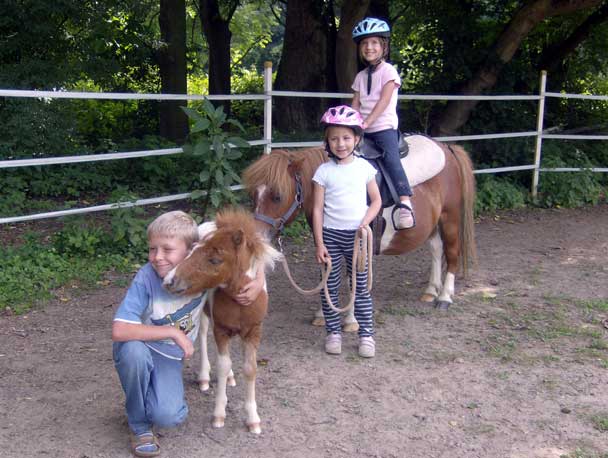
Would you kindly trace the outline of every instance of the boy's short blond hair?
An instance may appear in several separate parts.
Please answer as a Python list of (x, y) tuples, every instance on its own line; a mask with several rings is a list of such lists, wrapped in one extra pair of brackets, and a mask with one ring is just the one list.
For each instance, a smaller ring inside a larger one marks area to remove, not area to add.
[(161, 215), (149, 224), (147, 231), (148, 240), (154, 236), (167, 237), (173, 237), (178, 238), (184, 241), (189, 248), (199, 239), (198, 229), (198, 225), (191, 216), (182, 211), (177, 210), (168, 212)]

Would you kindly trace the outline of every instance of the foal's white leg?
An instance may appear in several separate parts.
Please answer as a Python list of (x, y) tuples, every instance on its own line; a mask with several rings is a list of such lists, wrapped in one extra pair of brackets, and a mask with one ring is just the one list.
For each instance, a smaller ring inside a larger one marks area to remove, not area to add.
[(257, 371), (256, 350), (254, 344), (243, 341), (243, 362), (243, 370), (245, 382), (245, 398), (246, 422), (250, 433), (259, 434), (261, 433), (260, 418), (257, 411), (257, 405), (255, 395), (255, 384)]
[(431, 266), (429, 282), (421, 298), (421, 301), (428, 302), (433, 302), (439, 294), (442, 287), (441, 276), (442, 278), (443, 244), (438, 230), (436, 229), (428, 241), (431, 257)]
[(200, 354), (201, 362), (198, 377), (199, 389), (204, 392), (209, 390), (210, 376), (210, 364), (208, 356), (208, 340), (207, 342), (210, 319), (204, 312), (201, 311), (201, 320), (200, 338), (201, 356)]
[(227, 380), (228, 376), (231, 371), (232, 364), (227, 344), (225, 349), (225, 353), (222, 353), (218, 344), (218, 355), (217, 359), (218, 371), (217, 389), (215, 402), (214, 417), (212, 425), (217, 428), (223, 427), (224, 425), (226, 414), (227, 396), (226, 392)]

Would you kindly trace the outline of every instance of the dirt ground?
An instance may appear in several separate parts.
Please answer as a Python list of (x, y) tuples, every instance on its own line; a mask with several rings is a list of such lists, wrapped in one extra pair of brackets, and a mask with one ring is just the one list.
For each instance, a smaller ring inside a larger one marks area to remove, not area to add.
[[(608, 455), (608, 330), (601, 321), (608, 319), (608, 205), (574, 210), (526, 210), (485, 217), (476, 224), (479, 264), (469, 279), (457, 281), (457, 300), (448, 312), (440, 312), (417, 300), (427, 281), (429, 258), (425, 249), (403, 257), (374, 257), (377, 357), (366, 361), (356, 355), (356, 336), (346, 335), (342, 356), (328, 356), (323, 351), (324, 331), (309, 324), (318, 299), (296, 295), (280, 268), (269, 275), (270, 309), (259, 354), (257, 397), (263, 432), (259, 437), (245, 432), (242, 384), (229, 389), (228, 419), (223, 430), (211, 427), (214, 392), (200, 393), (195, 383), (196, 358), (186, 364), (185, 375), (190, 413), (188, 420), (176, 429), (159, 431), (163, 456), (172, 457), (413, 457), (602, 458)], [(129, 457), (128, 433), (123, 406), (123, 397), (111, 358), (110, 328), (112, 317), (131, 278), (108, 275), (107, 287), (85, 293), (64, 289), (58, 299), (24, 316), (0, 316), (0, 457)], [(318, 276), (309, 241), (302, 246), (290, 245), (293, 274), (305, 284)], [(240, 350), (233, 344), (233, 358), (238, 384), (240, 373)]]

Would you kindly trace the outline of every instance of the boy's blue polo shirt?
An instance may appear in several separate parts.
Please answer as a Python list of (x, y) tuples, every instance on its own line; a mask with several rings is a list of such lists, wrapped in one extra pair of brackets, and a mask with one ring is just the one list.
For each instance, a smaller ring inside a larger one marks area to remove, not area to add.
[[(178, 296), (170, 293), (162, 287), (162, 280), (154, 270), (151, 264), (147, 263), (137, 273), (114, 317), (114, 321), (138, 324), (154, 325), (152, 319), (157, 320), (175, 312), (196, 298), (201, 298), (200, 305), (195, 308), (180, 321), (183, 330), (194, 344), (200, 327), (200, 316), (207, 296), (206, 292), (203, 294), (183, 296)], [(183, 359), (183, 350), (171, 339), (164, 340), (143, 342), (151, 349), (171, 359)]]

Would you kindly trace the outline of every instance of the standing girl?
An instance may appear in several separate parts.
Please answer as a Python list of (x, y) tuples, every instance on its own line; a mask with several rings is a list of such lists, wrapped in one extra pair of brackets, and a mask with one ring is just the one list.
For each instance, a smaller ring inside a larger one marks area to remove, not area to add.
[[(361, 139), (363, 131), (361, 114), (346, 105), (331, 108), (322, 116), (321, 123), (325, 131), (325, 147), (331, 160), (318, 167), (313, 178), (314, 193), (313, 214), (313, 229), (316, 248), (316, 258), (319, 263), (326, 262), (330, 257), (332, 264), (332, 270), (327, 281), (328, 291), (333, 304), (337, 304), (341, 279), (342, 261), (345, 260), (349, 278), (351, 274), (354, 243), (356, 232), (370, 223), (381, 208), (381, 197), (375, 178), (376, 170), (365, 160), (352, 154)], [(367, 287), (368, 265), (363, 272), (357, 272), (354, 311), (355, 317), (359, 325), (359, 356), (372, 358), (375, 354), (375, 342), (373, 336), (373, 314), (372, 299)], [(330, 308), (322, 292), (321, 297), (326, 326), (327, 336), (325, 342), (325, 351), (330, 354), (341, 354), (341, 324), (339, 314)], [(369, 207), (367, 203), (368, 194), (370, 199)]]
[(390, 29), (385, 21), (374, 18), (365, 18), (353, 29), (352, 36), (358, 47), (358, 56), (367, 67), (356, 75), (352, 88), (354, 92), (352, 107), (360, 111), (364, 119), (363, 127), (365, 137), (373, 141), (380, 150), (384, 152), (383, 160), (400, 199), (398, 219), (396, 223), (397, 229), (406, 229), (416, 226), (411, 199), (412, 192), (400, 159), (399, 144), (398, 119), (396, 111), (398, 89), (401, 83), (399, 75), (395, 68), (384, 59), (388, 58)]

